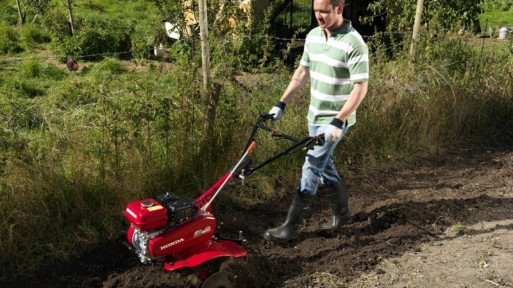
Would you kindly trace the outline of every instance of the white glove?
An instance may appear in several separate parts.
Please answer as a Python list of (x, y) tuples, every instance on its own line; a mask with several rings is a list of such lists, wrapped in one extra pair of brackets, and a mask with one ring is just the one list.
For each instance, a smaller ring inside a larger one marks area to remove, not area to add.
[(274, 121), (276, 121), (283, 117), (285, 110), (286, 103), (279, 101), (278, 101), (269, 112), (268, 114), (273, 115), (274, 115), (273, 120)]
[(327, 129), (326, 128), (324, 135), (326, 143), (327, 142), (335, 142), (340, 139), (343, 130), (342, 128), (344, 124), (344, 122), (337, 118), (334, 118), (331, 122)]

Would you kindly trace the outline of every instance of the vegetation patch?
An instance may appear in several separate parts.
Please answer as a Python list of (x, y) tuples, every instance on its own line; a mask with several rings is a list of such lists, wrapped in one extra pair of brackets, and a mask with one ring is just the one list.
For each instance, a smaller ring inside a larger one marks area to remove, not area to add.
[[(279, 50), (296, 39), (276, 39), (266, 34), (270, 21), (266, 12), (262, 21), (252, 21), (250, 25), (213, 25), (227, 23), (229, 19), (244, 19), (237, 5), (226, 10), (226, 17), (215, 17), (220, 2), (209, 1), (212, 87), (204, 91), (203, 86), (200, 43), (197, 37), (186, 37), (176, 40), (166, 39), (162, 20), (180, 10), (176, 1), (162, 5), (162, 1), (76, 1), (73, 36), (68, 28), (67, 10), (51, 1), (44, 8), (26, 7), (26, 19), (37, 19), (32, 23), (14, 21), (12, 15), (0, 24), (0, 229), (0, 270), (4, 276), (25, 272), (51, 260), (64, 259), (103, 239), (113, 239), (124, 233), (124, 224), (121, 212), (128, 201), (169, 191), (186, 196), (195, 196), (229, 168), (239, 156), (256, 118), (262, 113), (267, 113), (286, 87), (291, 77), (291, 62), (297, 64), (298, 56), (288, 62), (283, 60), (286, 48)], [(358, 174), (358, 166), (378, 167), (382, 163), (406, 162), (452, 149), (464, 148), (473, 143), (497, 143), (511, 136), (513, 105), (513, 48), (510, 41), (466, 35), (460, 36), (450, 31), (422, 29), (419, 46), (424, 48), (415, 62), (411, 60), (409, 33), (378, 33), (366, 38), (371, 50), (371, 88), (358, 113), (358, 124), (351, 128), (335, 154), (338, 167), (349, 177), (372, 177)], [(264, 169), (247, 182), (242, 191), (234, 192), (257, 200), (268, 199), (274, 195), (273, 187), (295, 186), (304, 155), (294, 152), (287, 160), (274, 163), (272, 169)], [(305, 114), (309, 101), (309, 92), (306, 86), (287, 108), (284, 120), (272, 124), (276, 129), (298, 137), (306, 135)], [(258, 161), (274, 151), (280, 151), (285, 143), (270, 140), (260, 136), (253, 158)], [(77, 71), (68, 70), (64, 62), (67, 55), (75, 57), (79, 67)], [(207, 117), (213, 104), (208, 97), (214, 90), (218, 97), (214, 118)], [(154, 46), (161, 43), (166, 47), (162, 58), (152, 53)], [(3, 3), (1, 16), (18, 10)]]

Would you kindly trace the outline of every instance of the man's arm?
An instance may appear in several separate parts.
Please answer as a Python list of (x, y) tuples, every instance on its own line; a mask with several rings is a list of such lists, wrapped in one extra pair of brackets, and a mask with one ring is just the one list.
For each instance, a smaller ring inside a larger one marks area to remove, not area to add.
[(368, 82), (361, 82), (356, 84), (355, 82), (354, 87), (349, 96), (346, 102), (339, 113), (335, 116), (344, 123), (348, 117), (357, 109), (362, 101), (365, 97), (367, 93), (368, 87)]
[(299, 66), (295, 71), (288, 86), (280, 99), (281, 102), (286, 103), (301, 89), (309, 78), (310, 74), (309, 75), (309, 70), (303, 67), (304, 66)]

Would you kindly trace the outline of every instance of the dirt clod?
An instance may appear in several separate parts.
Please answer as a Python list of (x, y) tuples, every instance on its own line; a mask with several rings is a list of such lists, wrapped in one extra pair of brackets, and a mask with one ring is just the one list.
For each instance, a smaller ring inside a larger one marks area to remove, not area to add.
[(491, 151), (489, 147), (486, 151), (476, 151), (444, 156), (434, 160), (419, 161), (414, 165), (388, 168), (362, 180), (348, 178), (350, 206), (354, 216), (354, 223), (343, 227), (336, 234), (329, 236), (319, 234), (318, 229), (331, 215), (321, 188), (299, 237), (291, 243), (281, 244), (266, 243), (261, 234), (266, 230), (280, 224), (285, 217), (291, 197), (276, 199), (272, 205), (265, 203), (215, 214), (219, 221), (224, 223), (223, 232), (235, 235), (242, 229), (247, 240), (248, 255), (243, 258), (215, 260), (193, 269), (184, 269), (177, 272), (165, 272), (160, 265), (143, 265), (121, 245), (121, 241), (109, 241), (91, 249), (82, 256), (65, 263), (53, 264), (37, 273), (23, 278), (0, 282), (1, 287), (186, 287), (199, 287), (198, 276), (204, 268), (208, 271), (220, 270), (234, 272), (241, 287), (513, 287), (513, 152), (506, 150)]

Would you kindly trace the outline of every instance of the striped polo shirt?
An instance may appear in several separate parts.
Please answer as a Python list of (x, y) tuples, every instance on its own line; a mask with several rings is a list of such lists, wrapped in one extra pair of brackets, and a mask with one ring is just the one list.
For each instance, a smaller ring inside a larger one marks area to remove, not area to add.
[[(353, 88), (355, 83), (368, 81), (369, 75), (368, 48), (362, 37), (352, 26), (350, 21), (344, 19), (344, 24), (339, 30), (332, 32), (330, 38), (326, 41), (324, 30), (319, 27), (313, 29), (307, 35), (303, 53), (300, 65), (309, 70), (311, 81), (311, 96), (309, 110), (307, 118), (316, 125), (328, 125), (334, 117), (338, 114), (348, 98)], [(353, 125), (356, 121), (356, 111), (347, 118), (348, 125)]]

